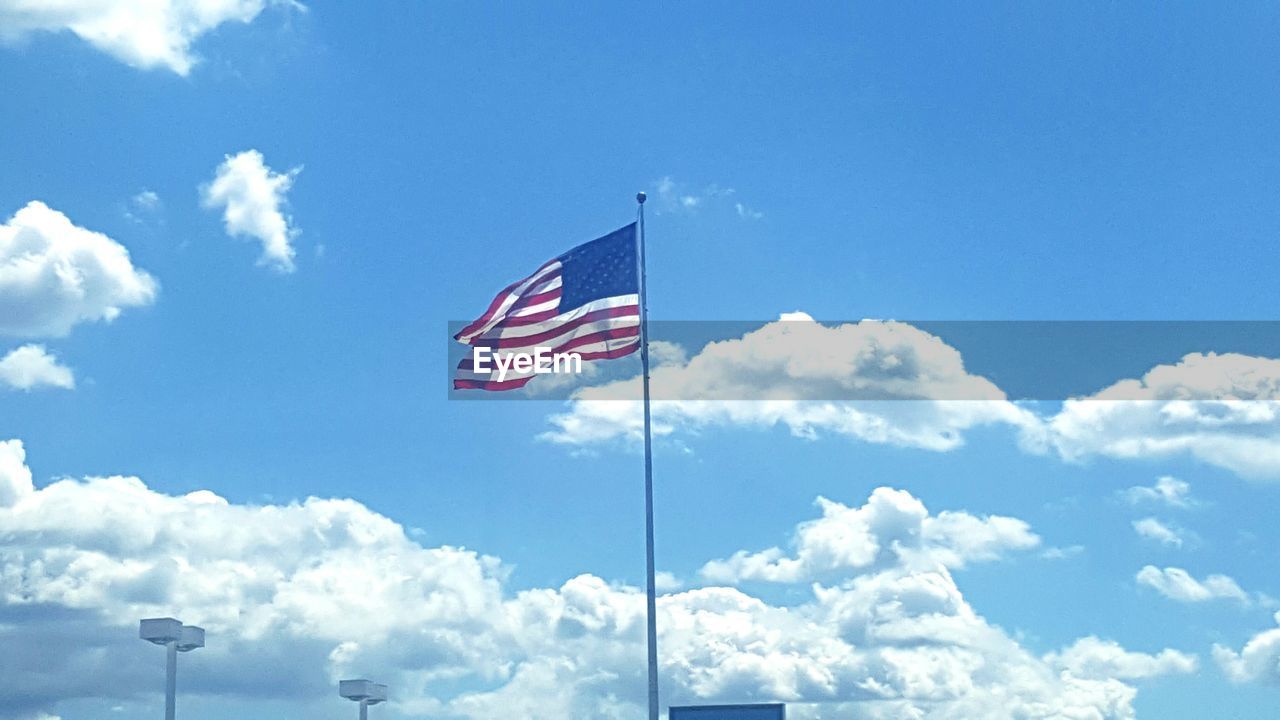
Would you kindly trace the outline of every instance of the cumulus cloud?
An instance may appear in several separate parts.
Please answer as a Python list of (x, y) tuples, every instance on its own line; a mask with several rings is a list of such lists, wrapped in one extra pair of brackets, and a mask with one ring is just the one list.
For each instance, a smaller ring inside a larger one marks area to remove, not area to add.
[(931, 516), (923, 503), (906, 491), (882, 487), (875, 490), (864, 505), (854, 508), (821, 497), (817, 501), (823, 517), (800, 524), (793, 540), (794, 552), (789, 554), (777, 547), (754, 553), (742, 551), (727, 559), (708, 562), (699, 573), (709, 582), (736, 583), (746, 580), (792, 583), (814, 580), (835, 571), (847, 571), (869, 567), (879, 562), (896, 562), (900, 557), (920, 558), (954, 569), (970, 563), (997, 560), (1009, 551), (1030, 549), (1040, 544), (1040, 539), (1022, 519), (998, 516), (979, 517), (965, 512), (945, 511)]
[[(184, 693), (286, 700), (305, 714), (311, 702), (329, 703), (335, 678), (364, 673), (393, 683), (401, 713), (470, 719), (586, 717), (617, 720), (639, 713), (644, 699), (644, 593), (585, 574), (554, 587), (509, 592), (502, 562), (460, 547), (421, 547), (396, 523), (353, 501), (313, 498), (285, 505), (239, 505), (206, 491), (167, 496), (130, 477), (66, 479), (35, 489), (20, 442), (0, 443), (0, 644), (0, 669), (10, 681), (0, 688), (0, 718), (29, 717), (58, 712), (60, 702), (89, 697), (108, 706), (148, 698), (154, 690), (155, 657), (136, 641), (136, 618), (170, 614), (207, 627), (210, 643), (187, 661), (201, 668), (185, 676)], [(670, 703), (761, 698), (791, 701), (797, 718), (840, 716), (899, 718), (1132, 718), (1136, 679), (1186, 670), (1192, 664), (1168, 649), (1148, 656), (1108, 644), (1081, 644), (1041, 658), (980, 616), (963, 597), (941, 555), (925, 551), (929, 544), (960, 546), (957, 527), (946, 526), (933, 539), (885, 546), (880, 563), (812, 587), (811, 597), (796, 606), (773, 605), (731, 587), (703, 587), (659, 598), (662, 681)]]
[(269, 5), (302, 7), (291, 0), (166, 0), (158, 3), (139, 0), (62, 0), (58, 2), (32, 2), (28, 0), (0, 0), (0, 40), (15, 41), (39, 32), (70, 32), (94, 47), (129, 65), (140, 68), (166, 68), (181, 75), (187, 75), (197, 60), (191, 48), (200, 37), (225, 23), (250, 23)]
[[(1214, 645), (1213, 657), (1230, 680), (1237, 683), (1254, 682), (1274, 686), (1280, 686), (1280, 627), (1262, 631), (1250, 639), (1239, 653), (1223, 645)], [(1274, 615), (1275, 622), (1280, 626), (1280, 611)]]
[[(0, 451), (0, 569), (0, 642), (23, 653), (6, 652), (0, 663), (15, 691), (0, 690), (0, 706), (15, 711), (51, 710), (57, 700), (80, 697), (127, 700), (151, 685), (153, 658), (137, 652), (136, 618), (173, 615), (207, 627), (211, 641), (200, 657), (207, 670), (187, 681), (193, 692), (257, 695), (267, 692), (290, 698), (328, 697), (332, 680), (374, 668), (398, 676), (401, 688), (462, 674), (490, 680), (501, 680), (511, 656), (503, 649), (509, 635), (501, 587), (505, 571), (496, 560), (457, 547), (423, 548), (407, 539), (402, 527), (350, 500), (311, 499), (291, 505), (236, 506), (207, 491), (172, 497), (152, 491), (136, 478), (116, 477), (64, 480), (33, 490), (29, 472), (20, 466), (21, 444)], [(76, 631), (82, 640), (58, 644), (48, 638)], [(266, 678), (280, 689), (267, 691)]]
[(1170, 599), (1182, 602), (1203, 602), (1218, 599), (1232, 599), (1247, 604), (1250, 599), (1233, 578), (1219, 574), (1211, 574), (1202, 581), (1195, 578), (1182, 568), (1168, 567), (1160, 569), (1148, 564), (1137, 573), (1136, 579), (1139, 584), (1152, 588), (1162, 595)]
[(58, 362), (57, 358), (48, 352), (43, 345), (27, 344), (14, 350), (0, 359), (0, 382), (16, 389), (27, 390), (41, 387), (74, 388), (75, 384), (73, 372)]
[(154, 302), (159, 285), (148, 273), (135, 267), (126, 248), (105, 235), (76, 226), (64, 214), (33, 200), (0, 227), (0, 334), (23, 337), (64, 336), (78, 323), (114, 320), (125, 308), (143, 306)]
[(275, 172), (265, 164), (263, 156), (259, 151), (251, 149), (226, 158), (216, 170), (214, 180), (201, 188), (202, 204), (208, 209), (222, 209), (225, 228), (228, 236), (255, 238), (263, 248), (258, 263), (284, 273), (294, 272), (296, 251), (291, 242), (299, 232), (283, 212), (287, 200), (286, 195), (301, 168), (294, 168), (284, 173)]
[(1160, 503), (1171, 507), (1185, 509), (1193, 506), (1194, 502), (1190, 495), (1191, 486), (1188, 482), (1169, 476), (1161, 476), (1153, 486), (1133, 486), (1124, 491), (1122, 495), (1130, 504), (1137, 505), (1145, 503)]
[(1133, 521), (1132, 525), (1136, 533), (1141, 537), (1168, 547), (1182, 547), (1185, 541), (1182, 532), (1168, 525), (1153, 517), (1148, 517), (1139, 520)]
[[(904, 323), (873, 321), (826, 326), (801, 313), (793, 313), (738, 338), (711, 343), (686, 362), (672, 362), (651, 371), (655, 436), (714, 426), (785, 427), (798, 437), (813, 438), (826, 432), (872, 442), (944, 451), (963, 445), (963, 431), (980, 425), (1007, 424), (1034, 430), (1039, 422), (1032, 413), (1007, 401), (1002, 391), (987, 379), (967, 373), (959, 353), (935, 336)], [(578, 445), (640, 438), (639, 376), (575, 391), (569, 412), (550, 417), (553, 428), (542, 437), (556, 443)]]
[[(1126, 459), (1164, 459), (1187, 456), (1255, 480), (1280, 480), (1280, 360), (1233, 354), (1191, 353), (1176, 364), (1155, 367), (1140, 379), (1123, 380), (1093, 395), (1065, 400), (1057, 411), (1041, 416), (1038, 406), (1010, 402), (996, 384), (967, 370), (959, 352), (938, 337), (903, 322), (873, 320), (824, 326), (803, 313), (791, 313), (737, 338), (710, 343), (690, 357), (669, 362), (652, 372), (654, 435), (660, 437), (718, 427), (784, 427), (800, 438), (841, 435), (869, 442), (943, 451), (962, 446), (966, 430), (988, 425), (1007, 426), (1024, 452), (1052, 453), (1072, 463), (1098, 456)], [(543, 440), (575, 446), (641, 438), (640, 381), (639, 376), (574, 390), (568, 412), (553, 414)], [(1188, 482), (1163, 476), (1151, 487), (1132, 487), (1119, 495), (1131, 504), (1160, 503), (1175, 508), (1195, 507)]]
[(1280, 360), (1229, 353), (1190, 353), (1175, 365), (1158, 365), (1139, 379), (1123, 380), (1091, 396), (1068, 400), (1048, 424), (1047, 441), (1065, 458), (1071, 460), (1097, 455), (1118, 458), (1164, 458), (1185, 455), (1253, 479), (1280, 480)]
[(1137, 680), (1169, 674), (1182, 674), (1194, 672), (1198, 666), (1198, 659), (1193, 655), (1166, 648), (1156, 654), (1137, 653), (1126, 650), (1116, 642), (1092, 637), (1083, 638), (1064, 650), (1047, 656), (1046, 660), (1076, 677), (1101, 679), (1110, 678)]

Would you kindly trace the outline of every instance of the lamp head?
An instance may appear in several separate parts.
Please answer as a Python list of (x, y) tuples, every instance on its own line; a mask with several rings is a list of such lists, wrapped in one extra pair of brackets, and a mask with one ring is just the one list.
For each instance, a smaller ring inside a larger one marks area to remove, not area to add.
[(339, 692), (342, 697), (355, 701), (361, 701), (368, 705), (372, 705), (387, 701), (387, 685), (376, 683), (363, 679), (355, 679), (353, 680), (342, 680), (339, 684)]
[(177, 649), (181, 652), (188, 652), (192, 650), (204, 647), (205, 643), (205, 632), (203, 628), (192, 626), (182, 626), (179, 638), (177, 642)]
[(183, 626), (179, 620), (172, 618), (152, 618), (141, 620), (139, 634), (140, 638), (158, 645), (164, 645), (170, 642), (180, 642)]

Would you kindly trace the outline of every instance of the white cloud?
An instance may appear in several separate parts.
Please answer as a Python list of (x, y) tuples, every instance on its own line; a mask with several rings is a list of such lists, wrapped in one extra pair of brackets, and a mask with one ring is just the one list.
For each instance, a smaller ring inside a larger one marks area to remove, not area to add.
[(1136, 533), (1143, 538), (1168, 547), (1182, 547), (1185, 541), (1182, 533), (1153, 517), (1149, 517), (1134, 521), (1132, 525)]
[(301, 168), (295, 168), (285, 173), (278, 173), (266, 166), (261, 152), (250, 149), (226, 158), (217, 169), (213, 181), (201, 188), (202, 204), (208, 209), (222, 209), (226, 233), (233, 237), (249, 237), (258, 240), (262, 246), (262, 255), (257, 263), (285, 273), (294, 272), (296, 251), (291, 243), (298, 233), (282, 210), (287, 201), (286, 195)]
[(121, 61), (138, 68), (165, 68), (186, 76), (196, 61), (192, 46), (203, 35), (225, 23), (250, 23), (269, 5), (302, 6), (290, 0), (60, 0), (56, 2), (33, 2), (29, 0), (0, 0), (0, 40), (15, 41), (39, 32), (71, 32), (89, 44)]
[[(990, 380), (967, 373), (959, 353), (934, 336), (904, 323), (871, 321), (827, 327), (795, 312), (738, 338), (711, 343), (686, 362), (665, 365), (652, 371), (654, 434), (659, 436), (711, 426), (787, 427), (796, 436), (811, 438), (827, 432), (872, 442), (947, 451), (963, 444), (963, 431), (983, 424), (1009, 424), (1032, 429), (1040, 424), (1033, 414), (1005, 400), (1004, 394)], [(636, 377), (576, 391), (569, 412), (549, 418), (555, 428), (542, 436), (553, 442), (576, 445), (640, 438), (642, 423), (638, 399), (640, 379)]]
[(672, 573), (664, 571), (658, 571), (655, 575), (655, 588), (658, 593), (667, 593), (676, 591), (684, 588), (684, 582)]
[(943, 511), (937, 515), (926, 520), (922, 528), (924, 540), (929, 551), (939, 562), (950, 567), (960, 568), (971, 562), (987, 562), (1001, 559), (1007, 551), (1030, 549), (1040, 545), (1040, 538), (1031, 531), (1028, 523), (1016, 518), (993, 515), (981, 517), (958, 511)]
[[(1002, 390), (990, 381), (967, 371), (960, 353), (935, 336), (902, 322), (869, 320), (832, 326), (816, 323), (805, 313), (791, 313), (739, 337), (711, 343), (683, 362), (671, 362), (653, 371), (653, 430), (656, 438), (720, 427), (785, 428), (805, 440), (832, 434), (869, 442), (943, 451), (962, 446), (966, 431), (984, 425), (1010, 425), (1022, 450), (1036, 454), (1052, 452), (1070, 463), (1101, 456), (1124, 459), (1165, 459), (1187, 456), (1234, 472), (1250, 480), (1280, 480), (1280, 360), (1232, 354), (1187, 354), (1177, 365), (1157, 366), (1138, 380), (1123, 380), (1089, 397), (1068, 399), (1055, 414), (1040, 416), (1028, 405), (1009, 402)], [(579, 446), (618, 441), (636, 442), (642, 435), (638, 376), (579, 389), (573, 393), (568, 411), (550, 416), (551, 429), (540, 436), (554, 443)], [(1197, 506), (1187, 482), (1166, 475), (1151, 486), (1129, 488), (1119, 496), (1133, 504), (1152, 502), (1183, 509)]]
[(0, 508), (13, 506), (18, 501), (32, 494), (34, 489), (32, 475), (25, 463), (25, 449), (21, 440), (12, 440), (0, 441)]
[(905, 491), (882, 487), (875, 490), (864, 505), (853, 508), (821, 497), (817, 501), (823, 517), (800, 524), (793, 539), (794, 555), (775, 547), (755, 554), (742, 551), (727, 559), (708, 562), (699, 573), (708, 581), (734, 584), (747, 580), (791, 583), (811, 581), (830, 573), (864, 568), (906, 556), (920, 556), (945, 567), (960, 568), (969, 563), (999, 560), (1007, 551), (1031, 549), (1041, 541), (1021, 519), (999, 516), (978, 517), (964, 512), (947, 511), (931, 516), (921, 501)]
[(1124, 491), (1122, 495), (1131, 504), (1136, 505), (1146, 502), (1162, 503), (1171, 507), (1186, 509), (1193, 506), (1194, 502), (1190, 496), (1190, 484), (1185, 481), (1169, 476), (1161, 476), (1153, 486), (1133, 486)]
[[(509, 593), (506, 568), (499, 560), (460, 548), (420, 546), (399, 525), (353, 501), (315, 499), (284, 505), (238, 505), (205, 491), (171, 497), (126, 477), (63, 480), (33, 489), (20, 442), (0, 443), (0, 641), (7, 651), (0, 655), (0, 717), (31, 717), (60, 711), (59, 703), (88, 697), (109, 707), (154, 692), (155, 656), (137, 646), (136, 618), (169, 614), (207, 627), (210, 643), (185, 661), (200, 668), (185, 676), (184, 693), (284, 700), (305, 715), (313, 703), (331, 704), (333, 679), (364, 673), (392, 683), (401, 714), (473, 719), (590, 717), (612, 720), (635, 716), (644, 702), (644, 593), (585, 574), (556, 587)], [(796, 606), (777, 606), (726, 587), (705, 587), (659, 598), (662, 680), (670, 703), (759, 698), (792, 701), (797, 719), (840, 714), (882, 718), (1035, 717), (1133, 718), (1134, 679), (1189, 668), (1172, 650), (1146, 655), (1107, 645), (1077, 645), (1041, 659), (977, 614), (962, 596), (945, 564), (919, 546), (883, 552), (881, 563), (826, 586), (814, 585), (811, 598)], [(955, 546), (959, 525), (947, 525), (937, 536)], [(874, 532), (892, 532), (892, 517)]]
[[(1280, 360), (1232, 354), (1187, 354), (1177, 365), (1157, 366), (1138, 380), (1124, 380), (1088, 397), (1067, 399), (1056, 413), (1043, 418), (1026, 405), (1009, 402), (1002, 390), (985, 378), (967, 372), (960, 353), (935, 336), (902, 322), (868, 320), (831, 326), (819, 324), (803, 313), (790, 313), (740, 337), (711, 343), (686, 361), (668, 364), (653, 371), (654, 435), (659, 437), (717, 427), (784, 427), (806, 440), (830, 433), (871, 442), (942, 451), (962, 446), (966, 430), (985, 425), (1011, 425), (1023, 451), (1055, 454), (1071, 463), (1098, 456), (1126, 459), (1161, 459), (1188, 456), (1251, 479), (1280, 481)], [(568, 412), (551, 415), (552, 428), (542, 439), (577, 446), (620, 440), (637, 441), (641, 432), (638, 376), (574, 391)], [(1162, 476), (1153, 487), (1132, 487), (1120, 495), (1131, 503), (1158, 502), (1181, 509), (1196, 506), (1186, 481)]]
[(35, 344), (28, 344), (13, 350), (0, 360), (0, 382), (16, 389), (27, 390), (45, 386), (67, 389), (73, 389), (75, 385), (73, 371), (59, 363), (56, 357), (48, 353), (44, 346)]
[[(236, 506), (205, 490), (178, 497), (156, 493), (134, 478), (119, 477), (66, 480), (33, 491), (29, 473), (12, 466), (22, 453), (19, 445), (0, 451), (0, 534), (7, 538), (0, 555), (0, 640), (9, 651), (0, 663), (15, 690), (0, 689), (0, 708), (51, 711), (57, 700), (81, 697), (125, 700), (152, 687), (153, 657), (136, 649), (136, 618), (173, 615), (207, 627), (211, 641), (198, 660), (207, 668), (190, 679), (192, 691), (253, 695), (269, 692), (279, 698), (328, 698), (332, 680), (371, 668), (396, 677), (403, 692), (430, 679), (465, 675), (499, 681), (510, 658), (501, 585), (505, 571), (497, 561), (457, 547), (424, 548), (409, 540), (399, 525), (349, 500), (310, 499), (294, 505)], [(75, 643), (57, 640), (70, 633), (79, 634)], [(266, 690), (265, 680), (279, 684), (279, 690)]]
[(105, 235), (76, 226), (63, 214), (33, 200), (20, 210), (7, 222), (0, 225), (0, 334), (24, 337), (66, 336), (77, 323), (114, 320), (125, 308), (149, 305), (155, 300), (158, 284), (149, 274), (133, 265), (127, 249)]
[(1047, 439), (1063, 458), (1073, 460), (1095, 455), (1127, 459), (1172, 457), (1184, 454), (1251, 479), (1280, 480), (1280, 386), (1280, 360), (1235, 354), (1191, 353), (1175, 365), (1158, 365), (1139, 379), (1123, 380), (1087, 398), (1067, 400), (1061, 411), (1049, 421)]
[[(1252, 637), (1238, 653), (1222, 645), (1214, 645), (1213, 657), (1230, 680), (1237, 683), (1254, 682), (1274, 686), (1280, 686), (1280, 627), (1263, 631)], [(1274, 615), (1275, 622), (1280, 626), (1280, 611)]]
[(1046, 660), (1076, 677), (1101, 679), (1114, 678), (1125, 680), (1139, 680), (1169, 674), (1184, 674), (1194, 672), (1199, 665), (1196, 656), (1170, 649), (1166, 649), (1153, 655), (1128, 651), (1115, 642), (1094, 637), (1086, 637), (1057, 653), (1050, 654)]
[(649, 343), (650, 362), (653, 367), (668, 365), (682, 365), (688, 361), (687, 351), (678, 343), (656, 340)]
[(1136, 575), (1137, 582), (1153, 589), (1168, 598), (1182, 602), (1202, 602), (1218, 599), (1231, 599), (1247, 604), (1249, 600), (1248, 596), (1232, 578), (1218, 574), (1209, 575), (1202, 581), (1191, 576), (1186, 570), (1175, 567), (1167, 567), (1162, 570), (1147, 564)]

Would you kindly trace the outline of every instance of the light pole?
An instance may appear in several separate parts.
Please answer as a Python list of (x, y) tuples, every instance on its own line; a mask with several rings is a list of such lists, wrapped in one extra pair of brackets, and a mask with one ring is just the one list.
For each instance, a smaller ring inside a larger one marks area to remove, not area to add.
[(367, 720), (368, 716), (367, 710), (368, 706), (387, 701), (387, 685), (375, 683), (364, 679), (355, 679), (353, 680), (342, 680), (339, 684), (339, 693), (342, 697), (359, 703), (359, 720)]
[(205, 631), (199, 627), (183, 625), (180, 621), (172, 618), (154, 618), (140, 620), (139, 637), (154, 644), (165, 646), (167, 653), (166, 676), (166, 701), (165, 720), (175, 720), (177, 653), (190, 651), (204, 646)]

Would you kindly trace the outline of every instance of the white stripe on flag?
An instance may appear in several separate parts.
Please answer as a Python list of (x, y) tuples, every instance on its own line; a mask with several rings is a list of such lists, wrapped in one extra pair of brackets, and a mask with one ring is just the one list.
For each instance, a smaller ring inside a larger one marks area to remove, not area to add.
[(592, 312), (596, 311), (633, 305), (638, 307), (639, 301), (638, 293), (604, 298), (593, 301), (544, 321), (529, 325), (497, 329), (485, 332), (479, 339), (488, 340), (527, 337), (552, 331), (558, 326), (577, 320)]
[(560, 304), (560, 298), (556, 297), (536, 305), (532, 305), (510, 313), (508, 317), (515, 318), (527, 316), (548, 310), (555, 310)]

